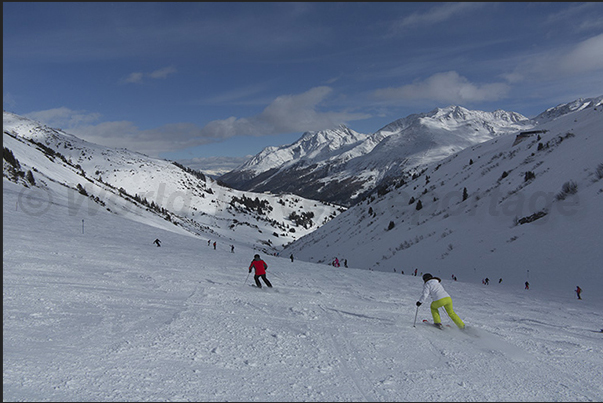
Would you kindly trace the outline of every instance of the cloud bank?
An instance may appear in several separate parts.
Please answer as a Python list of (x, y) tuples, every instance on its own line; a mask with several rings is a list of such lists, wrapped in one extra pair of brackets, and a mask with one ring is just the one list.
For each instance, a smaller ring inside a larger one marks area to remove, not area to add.
[(332, 112), (334, 111), (319, 112), (317, 108), (333, 90), (329, 87), (320, 86), (303, 93), (295, 95), (283, 95), (278, 97), (259, 114), (248, 118), (241, 118), (231, 117), (227, 119), (213, 121), (207, 124), (200, 132), (203, 137), (219, 138), (223, 139), (236, 135), (259, 136), (328, 129), (350, 121), (368, 118), (371, 116), (364, 113)]
[(62, 129), (90, 142), (111, 147), (126, 148), (157, 157), (161, 153), (177, 151), (187, 148), (221, 141), (234, 136), (261, 136), (329, 129), (350, 121), (368, 118), (369, 114), (327, 111), (319, 111), (318, 107), (333, 90), (328, 87), (315, 87), (301, 94), (279, 96), (258, 115), (244, 118), (231, 117), (223, 120), (215, 120), (202, 127), (192, 123), (175, 123), (148, 130), (141, 130), (133, 122), (119, 121), (95, 123), (101, 119), (100, 114), (74, 110), (64, 107), (29, 113), (26, 116), (49, 126)]
[(417, 81), (411, 84), (405, 85), (398, 87), (392, 87), (375, 90), (372, 95), (378, 100), (391, 102), (400, 101), (429, 100), (447, 103), (460, 104), (464, 104), (473, 102), (490, 101), (497, 100), (505, 97), (511, 88), (505, 83), (488, 83), (479, 85), (472, 83), (466, 78), (453, 71), (435, 74), (422, 81)]
[(603, 34), (599, 34), (573, 45), (528, 55), (523, 58), (512, 71), (503, 77), (511, 83), (520, 83), (528, 80), (541, 81), (552, 80), (570, 77), (588, 73), (603, 72)]

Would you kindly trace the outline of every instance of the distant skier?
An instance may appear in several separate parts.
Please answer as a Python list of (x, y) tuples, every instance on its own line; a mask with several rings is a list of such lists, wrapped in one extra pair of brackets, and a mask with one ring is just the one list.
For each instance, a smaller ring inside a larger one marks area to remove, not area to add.
[(265, 284), (271, 289), (272, 285), (266, 277), (267, 264), (260, 258), (259, 254), (255, 254), (254, 259), (251, 263), (249, 267), (249, 273), (251, 273), (252, 267), (255, 271), (254, 278), (257, 288), (262, 288), (259, 278), (261, 277)]
[(231, 245), (231, 253), (234, 253), (234, 249), (235, 249), (234, 245)]
[(162, 242), (158, 239), (156, 239), (152, 242), (158, 246), (156, 247), (160, 247), (161, 245), (160, 243)]
[(414, 272), (414, 276), (417, 276), (417, 273), (418, 269), (415, 269)]
[(216, 243), (214, 240), (213, 245), (213, 249), (216, 250)]
[(417, 308), (430, 296), (433, 301), (430, 306), (431, 311), (435, 325), (441, 328), (442, 327), (441, 318), (438, 309), (444, 307), (449, 316), (460, 329), (464, 329), (465, 327), (464, 323), (454, 311), (452, 300), (449, 294), (446, 292), (441, 284), (441, 279), (437, 277), (433, 277), (430, 273), (423, 274), (424, 285), (423, 292), (420, 298), (416, 303)]
[(576, 290), (577, 297), (580, 301), (582, 299), (581, 296), (581, 291), (582, 291), (580, 287), (578, 286), (577, 285), (575, 292)]
[(489, 285), (489, 280), (490, 282), (489, 278), (485, 278), (485, 285)]
[(529, 283), (527, 280), (525, 283), (525, 289), (528, 290), (529, 290)]
[(499, 284), (502, 283), (502, 278), (500, 278), (498, 282)]
[(208, 240), (208, 247), (211, 246), (211, 240)]
[(348, 266), (348, 264), (347, 259), (344, 259), (344, 267), (347, 268)]
[(291, 262), (294, 262), (294, 257), (292, 253), (290, 256)]

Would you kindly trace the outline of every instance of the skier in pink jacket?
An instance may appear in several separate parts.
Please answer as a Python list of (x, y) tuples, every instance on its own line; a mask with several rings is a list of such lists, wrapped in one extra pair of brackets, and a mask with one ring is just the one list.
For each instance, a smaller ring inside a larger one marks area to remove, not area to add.
[(424, 285), (423, 292), (420, 298), (416, 303), (418, 308), (430, 295), (433, 301), (430, 306), (435, 325), (441, 328), (442, 327), (440, 314), (439, 313), (439, 308), (444, 307), (449, 316), (460, 329), (464, 329), (465, 325), (458, 315), (454, 312), (452, 300), (449, 294), (446, 292), (441, 284), (441, 279), (433, 276), (429, 273), (423, 274)]

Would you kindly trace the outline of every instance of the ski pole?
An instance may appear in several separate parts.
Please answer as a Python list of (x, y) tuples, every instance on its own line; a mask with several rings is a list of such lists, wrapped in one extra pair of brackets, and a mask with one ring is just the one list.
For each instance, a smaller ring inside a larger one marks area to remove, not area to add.
[(416, 321), (418, 313), (418, 311), (419, 307), (417, 305), (415, 317), (413, 325), (413, 327), (416, 327)]
[(245, 283), (246, 285), (249, 276), (250, 274), (250, 272), (249, 272), (247, 277), (246, 278), (244, 285)]

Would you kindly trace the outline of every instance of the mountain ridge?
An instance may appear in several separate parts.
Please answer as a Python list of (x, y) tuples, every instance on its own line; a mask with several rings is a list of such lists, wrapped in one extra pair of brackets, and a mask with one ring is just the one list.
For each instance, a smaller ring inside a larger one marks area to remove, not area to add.
[[(241, 191), (225, 187), (202, 173), (187, 168), (177, 163), (151, 157), (124, 149), (114, 149), (87, 142), (61, 130), (48, 127), (23, 117), (4, 111), (3, 118), (3, 137), (4, 149), (3, 178), (39, 192), (37, 198), (49, 203), (57, 192), (68, 193), (73, 203), (68, 214), (94, 215), (98, 209), (106, 209), (130, 219), (154, 214), (156, 226), (228, 243), (245, 244), (273, 253), (283, 245), (309, 232), (343, 211), (343, 207), (307, 199), (291, 194), (272, 194)], [(27, 208), (27, 197), (22, 208)]]
[[(521, 114), (499, 110), (493, 112), (471, 111), (460, 106), (450, 106), (445, 108), (437, 108), (427, 113), (413, 114), (392, 122), (370, 135), (359, 134), (348, 128), (348, 133), (354, 133), (354, 139), (328, 153), (328, 147), (322, 147), (323, 154), (316, 158), (308, 157), (311, 153), (303, 153), (305, 158), (297, 158), (291, 153), (291, 149), (303, 149), (310, 138), (314, 138), (314, 143), (320, 143), (323, 138), (339, 134), (334, 131), (306, 132), (294, 144), (267, 148), (234, 170), (220, 177), (221, 181), (235, 188), (262, 191), (269, 189), (284, 190), (312, 198), (349, 206), (380, 185), (389, 176), (399, 176), (405, 171), (412, 173), (422, 166), (466, 147), (496, 136), (529, 128), (533, 125), (530, 120)], [(337, 188), (344, 189), (342, 197), (336, 196)], [(280, 164), (270, 164), (271, 160), (278, 160)]]

